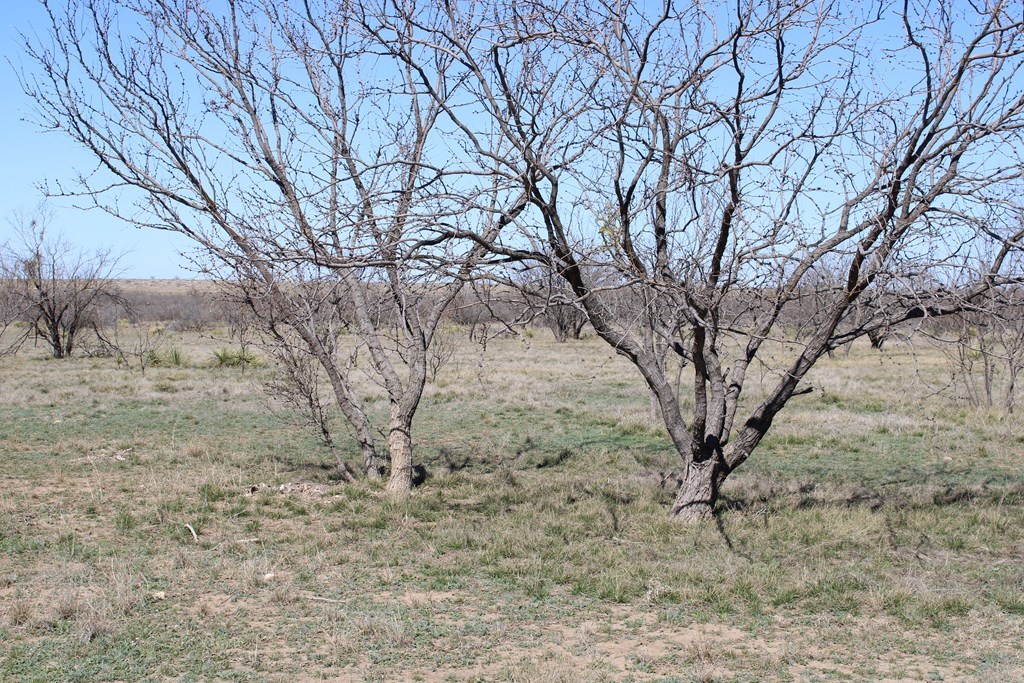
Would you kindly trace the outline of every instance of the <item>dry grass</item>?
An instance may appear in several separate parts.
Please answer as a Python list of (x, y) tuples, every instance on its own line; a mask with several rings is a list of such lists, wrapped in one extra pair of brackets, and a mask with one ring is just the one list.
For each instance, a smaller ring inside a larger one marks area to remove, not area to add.
[[(5, 465), (0, 481), (0, 674), (1, 680), (531, 681), (1022, 680), (1024, 671), (1019, 645), (1024, 639), (1024, 427), (1009, 415), (965, 409), (933, 391), (944, 382), (939, 354), (899, 345), (881, 354), (859, 347), (821, 365), (812, 380), (819, 391), (796, 400), (762, 448), (728, 486), (718, 522), (689, 529), (667, 520), (664, 474), (676, 464), (633, 369), (595, 340), (558, 345), (538, 331), (529, 338), (493, 340), (484, 348), (464, 340), (427, 392), (416, 428), (418, 454), (431, 475), (409, 500), (396, 505), (366, 481), (343, 486), (332, 480), (331, 459), (303, 429), (269, 415), (259, 384), (270, 368), (159, 367), (133, 375), (106, 358), (55, 362), (29, 352), (0, 362), (0, 433)], [(169, 333), (168, 343), (201, 360), (221, 341)], [(386, 411), (383, 395), (366, 376), (360, 379), (375, 415)]]

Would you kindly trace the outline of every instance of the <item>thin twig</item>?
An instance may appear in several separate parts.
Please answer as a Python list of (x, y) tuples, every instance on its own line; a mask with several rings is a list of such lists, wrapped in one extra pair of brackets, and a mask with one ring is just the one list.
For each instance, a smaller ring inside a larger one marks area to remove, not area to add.
[(322, 597), (314, 595), (305, 595), (304, 598), (311, 601), (328, 603), (331, 604), (343, 604), (343, 601), (339, 600)]

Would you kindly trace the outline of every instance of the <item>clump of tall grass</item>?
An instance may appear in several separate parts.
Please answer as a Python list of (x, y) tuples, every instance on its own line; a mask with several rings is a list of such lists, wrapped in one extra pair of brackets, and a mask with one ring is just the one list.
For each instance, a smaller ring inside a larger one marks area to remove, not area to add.
[(154, 367), (191, 367), (191, 360), (189, 356), (178, 348), (172, 348), (165, 350), (157, 350), (149, 351), (147, 357), (147, 365)]
[(235, 349), (224, 348), (213, 351), (213, 357), (210, 364), (216, 367), (259, 367), (263, 365), (262, 360), (252, 351), (248, 349)]

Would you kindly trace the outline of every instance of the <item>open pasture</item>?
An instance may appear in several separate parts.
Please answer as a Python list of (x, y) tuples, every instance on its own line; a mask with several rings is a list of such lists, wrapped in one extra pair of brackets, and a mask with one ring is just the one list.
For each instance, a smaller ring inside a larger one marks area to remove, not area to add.
[[(47, 359), (30, 348), (0, 363), (0, 679), (6, 681), (197, 680), (318, 681), (631, 681), (1024, 680), (1024, 426), (1018, 416), (966, 408), (936, 391), (949, 382), (942, 355), (926, 347), (895, 345), (881, 353), (862, 345), (822, 361), (812, 374), (813, 393), (795, 398), (741, 473), (729, 480), (716, 521), (688, 528), (667, 518), (673, 454), (632, 367), (593, 338), (558, 345), (543, 331), (476, 344), (451, 329), (457, 351), (427, 390), (415, 427), (416, 458), (428, 475), (407, 501), (395, 504), (370, 482), (338, 483), (331, 454), (260, 389), (271, 368), (216, 367), (209, 359), (226, 343), (196, 334), (165, 333), (164, 348), (179, 351), (175, 362), (131, 372), (109, 358)], [(387, 411), (382, 390), (370, 410)], [(339, 447), (350, 448), (339, 427)]]

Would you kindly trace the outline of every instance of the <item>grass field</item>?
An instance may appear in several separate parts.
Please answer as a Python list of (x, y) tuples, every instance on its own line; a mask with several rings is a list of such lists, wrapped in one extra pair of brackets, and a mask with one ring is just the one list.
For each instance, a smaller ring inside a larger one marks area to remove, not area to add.
[[(164, 345), (180, 350), (178, 364), (131, 373), (108, 359), (49, 360), (31, 349), (0, 362), (0, 681), (637, 681), (1024, 680), (1024, 424), (1014, 415), (974, 411), (936, 393), (946, 371), (937, 353), (900, 345), (881, 353), (859, 346), (815, 369), (813, 394), (796, 398), (761, 448), (729, 483), (717, 522), (691, 528), (670, 522), (665, 477), (676, 463), (632, 368), (595, 339), (559, 345), (538, 331), (528, 338), (491, 340), (486, 350), (465, 340), (425, 397), (413, 436), (428, 479), (405, 503), (390, 502), (374, 484), (335, 482), (330, 456), (303, 427), (270, 410), (261, 383), (270, 369), (213, 367), (208, 361), (223, 342), (170, 334)], [(384, 393), (366, 383), (372, 411), (385, 412)]]

